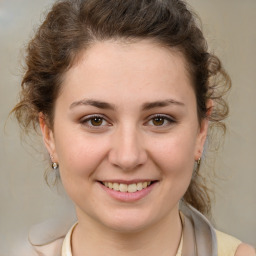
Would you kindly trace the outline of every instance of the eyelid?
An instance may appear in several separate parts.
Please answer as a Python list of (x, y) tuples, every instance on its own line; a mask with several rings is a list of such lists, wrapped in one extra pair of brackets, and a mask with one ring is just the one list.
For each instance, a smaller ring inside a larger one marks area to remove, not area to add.
[(174, 117), (171, 116), (166, 114), (154, 114), (152, 115), (151, 115), (148, 117), (146, 122), (145, 122), (146, 124), (150, 122), (153, 119), (158, 117), (163, 118), (169, 122), (169, 124), (160, 126), (154, 126), (159, 128), (164, 127), (165, 127), (177, 122)]
[[(84, 117), (80, 119), (80, 123), (83, 125), (89, 127), (87, 128), (96, 129), (102, 129), (106, 127), (106, 126), (110, 126), (112, 125), (109, 120), (105, 115), (99, 114), (92, 114), (90, 115), (84, 116)], [(97, 126), (89, 125), (86, 123), (94, 118), (100, 118), (104, 120), (106, 123), (107, 121), (107, 125), (103, 125)]]

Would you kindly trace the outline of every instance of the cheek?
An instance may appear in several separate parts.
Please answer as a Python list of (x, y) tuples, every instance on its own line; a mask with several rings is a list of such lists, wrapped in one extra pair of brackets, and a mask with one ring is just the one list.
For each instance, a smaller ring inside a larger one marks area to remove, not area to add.
[(156, 140), (152, 141), (151, 145), (155, 145), (154, 146), (151, 151), (151, 155), (154, 156), (159, 159), (158, 161), (167, 166), (172, 167), (170, 166), (176, 167), (175, 169), (179, 167), (186, 166), (193, 166), (194, 160), (194, 153), (196, 146), (196, 138), (193, 138), (190, 134), (186, 135), (185, 133), (181, 133), (181, 135), (168, 136), (165, 138), (160, 139), (162, 140)]
[(71, 199), (79, 205), (79, 201), (88, 202), (92, 200), (90, 196), (93, 189), (93, 181), (95, 177), (95, 171), (102, 162), (106, 154), (106, 142), (104, 146), (104, 140), (101, 140), (93, 138), (83, 138), (83, 136), (78, 136), (76, 132), (73, 138), (70, 136), (66, 136), (65, 139), (58, 140), (57, 146), (57, 150), (59, 161), (59, 165), (61, 180), (64, 187), (67, 193)]
[(57, 138), (56, 149), (58, 156), (59, 163), (60, 167), (60, 171), (64, 179), (66, 176), (74, 178), (78, 178), (84, 176), (90, 178), (94, 171), (104, 158), (106, 154), (107, 150), (107, 142), (103, 141), (105, 140), (96, 136), (87, 137), (83, 134), (75, 133), (73, 134), (66, 135), (61, 138)]
[(153, 151), (151, 151), (151, 155), (153, 160), (157, 165), (168, 182), (172, 184), (170, 187), (174, 189), (181, 187), (185, 188), (189, 185), (193, 170), (194, 166), (194, 152), (196, 145), (196, 139), (189, 133), (181, 133), (181, 135), (169, 136), (170, 137), (160, 141), (155, 141), (150, 145), (154, 145)]

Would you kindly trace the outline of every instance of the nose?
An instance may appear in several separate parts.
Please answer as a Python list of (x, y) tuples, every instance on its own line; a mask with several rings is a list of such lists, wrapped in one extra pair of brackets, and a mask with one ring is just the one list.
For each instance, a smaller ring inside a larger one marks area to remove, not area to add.
[(112, 145), (111, 149), (109, 153), (109, 159), (110, 163), (116, 166), (125, 171), (129, 171), (134, 170), (143, 165), (147, 160), (147, 153), (143, 146), (143, 142), (141, 137), (134, 127), (134, 129), (130, 129), (121, 129), (115, 133), (114, 138), (112, 138)]

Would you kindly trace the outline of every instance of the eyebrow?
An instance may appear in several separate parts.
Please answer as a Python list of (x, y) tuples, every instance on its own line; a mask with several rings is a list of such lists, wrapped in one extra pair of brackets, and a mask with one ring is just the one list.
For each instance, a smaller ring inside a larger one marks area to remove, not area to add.
[(70, 109), (71, 109), (77, 106), (83, 105), (87, 105), (96, 107), (100, 109), (105, 109), (114, 110), (116, 107), (113, 105), (106, 102), (98, 101), (99, 100), (88, 99), (84, 99), (79, 101), (74, 102), (70, 105)]
[(172, 104), (180, 106), (185, 106), (185, 104), (176, 100), (172, 99), (167, 99), (167, 100), (151, 102), (147, 103), (145, 103), (142, 105), (142, 109), (143, 111), (148, 110), (159, 107), (164, 107), (168, 106)]
[[(105, 102), (92, 99), (84, 99), (82, 100), (73, 102), (70, 106), (70, 109), (74, 108), (74, 107), (82, 105), (86, 105), (93, 106), (100, 109), (105, 109), (114, 110), (116, 109), (115, 105)], [(165, 100), (157, 101), (145, 103), (142, 106), (142, 110), (144, 111), (159, 107), (164, 107), (168, 106), (172, 104), (180, 106), (184, 106), (185, 104), (176, 100), (172, 99), (167, 99)]]

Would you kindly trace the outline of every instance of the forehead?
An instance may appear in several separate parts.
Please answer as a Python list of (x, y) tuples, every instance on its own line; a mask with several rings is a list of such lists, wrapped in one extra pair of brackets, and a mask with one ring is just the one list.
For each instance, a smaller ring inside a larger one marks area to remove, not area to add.
[[(181, 94), (176, 96), (182, 98), (182, 94), (186, 94), (187, 92), (192, 90), (192, 85), (186, 67), (186, 61), (182, 54), (175, 48), (169, 49), (149, 40), (136, 41), (138, 42), (112, 41), (97, 42), (91, 45), (88, 49), (81, 51), (75, 64), (69, 69), (65, 75), (63, 85), (63, 91), (69, 94), (69, 96), (76, 95), (91, 97), (96, 94), (101, 97), (108, 95), (119, 98), (125, 94), (133, 95), (134, 100), (137, 96), (160, 97), (164, 96), (168, 92), (172, 94)], [(150, 101), (154, 99), (146, 99)]]
[(96, 68), (100, 68), (102, 64), (116, 63), (121, 64), (122, 63), (128, 67), (128, 64), (132, 64), (134, 68), (138, 68), (143, 61), (144, 66), (150, 67), (151, 66), (155, 68), (160, 65), (161, 69), (166, 68), (170, 62), (176, 62), (176, 64), (184, 67), (184, 72), (188, 77), (190, 72), (187, 72), (187, 62), (183, 54), (178, 47), (168, 47), (154, 40), (149, 39), (137, 40), (128, 40), (122, 39), (118, 40), (97, 41), (89, 45), (87, 49), (81, 50), (76, 56), (74, 63), (70, 69), (76, 69), (83, 66), (80, 64), (87, 62), (90, 66), (95, 65)]

